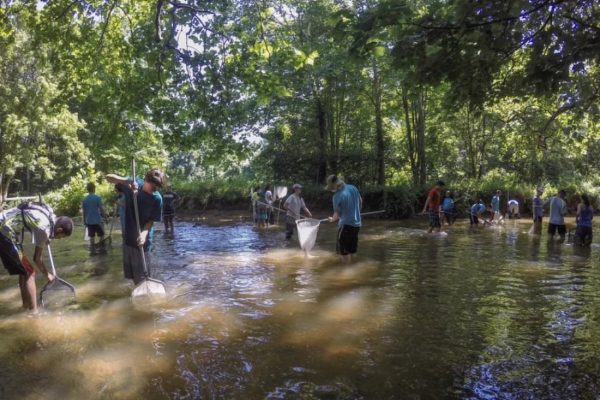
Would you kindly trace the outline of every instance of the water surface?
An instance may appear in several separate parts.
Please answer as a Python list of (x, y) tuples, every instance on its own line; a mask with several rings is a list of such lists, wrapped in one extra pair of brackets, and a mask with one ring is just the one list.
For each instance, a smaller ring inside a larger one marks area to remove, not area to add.
[(597, 243), (587, 250), (528, 236), (529, 221), (508, 221), (502, 226), (472, 230), (463, 222), (449, 228), (446, 237), (428, 237), (424, 232), (425, 221), (391, 221), (366, 220), (360, 235), (358, 262), (342, 267), (333, 253), (336, 227), (326, 223), (320, 225), (316, 248), (306, 258), (295, 240), (285, 241), (283, 226), (261, 231), (236, 218), (226, 221), (177, 221), (175, 235), (157, 234), (152, 264), (158, 277), (166, 283), (170, 295), (164, 303), (133, 306), (129, 298), (132, 286), (122, 278), (119, 233), (113, 234), (113, 242), (105, 254), (90, 256), (80, 231), (52, 245), (59, 274), (77, 287), (77, 305), (28, 316), (19, 310), (20, 300), (15, 278), (0, 274), (0, 399), (430, 399), (453, 398), (478, 399), (596, 399), (600, 394), (600, 319), (600, 280)]

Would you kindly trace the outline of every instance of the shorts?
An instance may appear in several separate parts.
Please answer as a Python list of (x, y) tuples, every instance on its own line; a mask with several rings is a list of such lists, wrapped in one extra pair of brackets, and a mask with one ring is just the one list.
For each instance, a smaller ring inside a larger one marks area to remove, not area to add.
[(430, 210), (429, 213), (429, 226), (432, 227), (441, 228), (441, 225), (439, 216), (439, 212), (436, 210)]
[(10, 275), (18, 275), (29, 276), (34, 273), (33, 267), (27, 262), (21, 262), (22, 257), (21, 256), (22, 252), (19, 248), (18, 245), (0, 233), (0, 259)]
[[(146, 274), (144, 271), (143, 261), (140, 249), (141, 248), (124, 245), (123, 248), (123, 265), (124, 277), (127, 279), (132, 279), (136, 285), (145, 280)], [(148, 272), (147, 276), (151, 278), (150, 258), (148, 252), (144, 252), (144, 256), (146, 261), (147, 272)]]
[(102, 226), (98, 224), (93, 224), (95, 225), (86, 225), (89, 237), (93, 237), (96, 236), (100, 237), (104, 236), (104, 231)]
[(566, 226), (564, 225), (560, 225), (549, 223), (548, 228), (548, 234), (553, 235), (558, 231), (558, 234), (561, 236), (565, 236), (566, 232)]
[(473, 225), (478, 225), (479, 223), (479, 221), (478, 216), (470, 214), (470, 224)]
[(164, 209), (163, 212), (163, 217), (173, 217), (175, 212), (175, 210), (170, 208), (168, 209)]
[(338, 238), (336, 248), (337, 253), (341, 255), (355, 254), (357, 251), (359, 227), (352, 226), (348, 225), (342, 225), (338, 230)]

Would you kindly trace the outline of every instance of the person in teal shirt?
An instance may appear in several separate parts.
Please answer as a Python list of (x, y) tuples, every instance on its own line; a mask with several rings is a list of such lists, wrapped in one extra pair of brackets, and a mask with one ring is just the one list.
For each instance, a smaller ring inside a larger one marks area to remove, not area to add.
[(358, 190), (354, 185), (346, 184), (341, 177), (334, 175), (330, 175), (327, 179), (327, 183), (326, 190), (333, 192), (334, 194), (332, 199), (334, 212), (332, 216), (327, 219), (331, 222), (338, 222), (338, 237), (336, 249), (341, 258), (342, 262), (347, 263), (352, 262), (357, 252), (358, 236), (362, 222), (360, 213), (362, 206), (362, 198)]
[(452, 196), (450, 191), (447, 191), (445, 196), (442, 202), (442, 210), (446, 221), (448, 225), (452, 225), (456, 219), (455, 202), (454, 198)]
[[(110, 174), (106, 176), (107, 181), (118, 185), (119, 189), (125, 196), (125, 228), (123, 250), (123, 266), (125, 278), (132, 279), (135, 285), (141, 283), (146, 277), (146, 273), (152, 278), (151, 263), (149, 257), (154, 234), (153, 223), (162, 221), (162, 210), (163, 204), (162, 197), (159, 191), (165, 179), (164, 175), (159, 169), (151, 169), (145, 175), (144, 180)], [(144, 264), (140, 250), (142, 246), (146, 260), (148, 271), (144, 271)], [(136, 221), (134, 199), (137, 198), (139, 221)], [(138, 195), (134, 197), (134, 189)]]
[(83, 220), (87, 230), (87, 234), (90, 239), (90, 249), (93, 253), (95, 250), (95, 238), (97, 235), (99, 239), (99, 243), (103, 243), (104, 231), (102, 225), (102, 219), (105, 215), (105, 211), (103, 207), (101, 197), (95, 194), (95, 183), (89, 182), (87, 186), (88, 195), (83, 199), (82, 204)]

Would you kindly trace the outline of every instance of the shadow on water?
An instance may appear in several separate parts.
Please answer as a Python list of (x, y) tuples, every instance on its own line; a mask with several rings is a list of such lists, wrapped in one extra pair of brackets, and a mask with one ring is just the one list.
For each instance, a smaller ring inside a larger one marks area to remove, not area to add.
[(500, 226), (472, 228), (462, 221), (447, 229), (448, 236), (429, 236), (413, 221), (390, 222), (367, 220), (361, 231), (358, 263), (342, 267), (333, 253), (336, 227), (322, 223), (315, 248), (306, 258), (295, 238), (286, 242), (281, 225), (260, 231), (234, 217), (231, 221), (178, 221), (174, 235), (158, 232), (151, 262), (157, 276), (167, 284), (169, 296), (163, 303), (132, 305), (129, 296), (133, 286), (122, 278), (120, 240), (117, 233), (105, 253), (92, 256), (79, 234), (53, 245), (59, 274), (77, 287), (77, 304), (28, 316), (18, 311), (20, 300), (14, 277), (0, 276), (0, 399), (47, 399), (66, 398), (107, 399), (321, 399), (556, 398), (598, 398), (600, 327), (597, 318), (600, 304), (597, 242), (588, 250), (527, 235), (528, 221), (508, 221)]

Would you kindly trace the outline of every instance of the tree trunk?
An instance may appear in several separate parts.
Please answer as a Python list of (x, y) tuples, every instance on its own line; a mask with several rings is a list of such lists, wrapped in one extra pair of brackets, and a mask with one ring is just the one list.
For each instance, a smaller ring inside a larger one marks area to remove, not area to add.
[(425, 121), (426, 117), (425, 108), (425, 93), (420, 89), (415, 106), (416, 108), (415, 112), (416, 118), (415, 130), (416, 140), (415, 139), (418, 164), (418, 183), (423, 186), (427, 181), (425, 137)]
[(382, 96), (381, 81), (378, 67), (374, 61), (373, 64), (373, 93), (372, 95), (375, 112), (376, 136), (376, 160), (377, 180), (377, 184), (381, 186), (385, 186), (385, 161), (384, 157), (385, 153), (385, 145), (382, 115)]
[(318, 97), (317, 102), (316, 116), (318, 129), (318, 139), (319, 147), (318, 151), (319, 155), (319, 162), (317, 170), (317, 183), (321, 183), (325, 181), (327, 172), (327, 147), (326, 145), (328, 137), (327, 120), (327, 112), (323, 104), (322, 100)]
[(415, 153), (415, 146), (413, 136), (413, 123), (412, 123), (410, 107), (408, 99), (407, 91), (404, 86), (402, 89), (402, 101), (404, 113), (406, 131), (407, 147), (407, 152), (410, 164), (412, 177), (412, 181), (415, 186), (418, 182), (418, 176), (416, 164)]
[(4, 173), (0, 173), (0, 206), (5, 202), (7, 197), (8, 197), (8, 192), (12, 177), (7, 175)]

